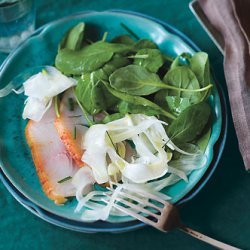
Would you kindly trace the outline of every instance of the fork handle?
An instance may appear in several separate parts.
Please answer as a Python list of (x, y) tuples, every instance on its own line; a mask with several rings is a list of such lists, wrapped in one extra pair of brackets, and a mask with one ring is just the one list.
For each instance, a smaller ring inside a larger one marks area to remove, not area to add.
[(234, 247), (219, 241), (214, 239), (210, 237), (200, 233), (190, 228), (185, 226), (182, 226), (178, 228), (180, 231), (184, 232), (189, 235), (200, 240), (205, 242), (217, 248), (227, 250), (241, 250), (241, 249)]

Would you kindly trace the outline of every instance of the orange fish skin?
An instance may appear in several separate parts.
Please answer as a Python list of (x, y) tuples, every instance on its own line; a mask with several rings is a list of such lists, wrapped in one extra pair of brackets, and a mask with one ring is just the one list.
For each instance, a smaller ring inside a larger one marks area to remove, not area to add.
[(54, 124), (56, 129), (58, 133), (60, 138), (64, 144), (68, 152), (72, 158), (75, 162), (77, 166), (81, 167), (85, 165), (87, 165), (81, 160), (83, 153), (83, 151), (80, 146), (76, 139), (73, 138), (73, 131), (70, 131), (64, 124), (63, 118), (62, 115), (61, 116), (56, 118)]
[(66, 198), (60, 195), (56, 194), (53, 190), (54, 190), (54, 186), (53, 185), (50, 181), (48, 176), (44, 169), (44, 163), (42, 158), (40, 154), (40, 149), (42, 145), (37, 144), (33, 139), (30, 133), (30, 129), (34, 122), (30, 119), (26, 126), (25, 130), (25, 134), (27, 142), (30, 148), (34, 164), (35, 164), (36, 170), (43, 190), (47, 197), (54, 201), (57, 204), (62, 204), (66, 202), (67, 200)]

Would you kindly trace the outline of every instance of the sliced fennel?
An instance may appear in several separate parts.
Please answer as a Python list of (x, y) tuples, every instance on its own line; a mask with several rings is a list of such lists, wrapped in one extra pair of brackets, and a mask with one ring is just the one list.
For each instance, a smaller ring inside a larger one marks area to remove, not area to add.
[[(105, 191), (107, 192), (99, 191), (93, 191), (81, 199), (78, 200), (79, 202), (75, 212), (82, 212), (81, 218), (86, 221), (107, 220), (109, 215), (122, 216), (127, 216), (127, 214), (118, 210), (115, 208), (116, 198), (121, 195), (126, 188), (126, 194), (136, 196), (141, 200), (148, 201), (149, 198), (142, 197), (140, 194), (145, 194), (145, 191), (156, 195), (165, 200), (169, 200), (169, 197), (159, 192), (153, 190), (143, 184), (137, 184), (125, 183), (121, 184), (115, 183), (116, 188), (112, 191)], [(125, 197), (126, 201), (130, 199)], [(139, 204), (143, 207), (143, 205)], [(137, 213), (139, 212), (133, 211)]]
[[(129, 194), (134, 195), (140, 199), (146, 199), (141, 194), (146, 192), (157, 195), (160, 198), (167, 200), (171, 198), (160, 192), (164, 188), (175, 183), (180, 180), (188, 181), (188, 175), (193, 170), (203, 166), (205, 162), (205, 156), (200, 153), (198, 148), (191, 144), (186, 146), (189, 152), (184, 151), (175, 146), (167, 135), (163, 126), (165, 123), (152, 116), (148, 116), (140, 114), (133, 114), (106, 124), (99, 124), (91, 126), (87, 131), (83, 140), (82, 145), (84, 152), (82, 159), (92, 170), (93, 176), (90, 178), (86, 177), (86, 170), (80, 169), (74, 178), (76, 184), (76, 197), (78, 201), (78, 205), (75, 211), (83, 214), (82, 219), (86, 221), (106, 220), (111, 215), (124, 216), (127, 215), (115, 208), (116, 198), (121, 195), (124, 195), (123, 190), (126, 189), (126, 194), (125, 199), (129, 200)], [(104, 191), (93, 190), (93, 180), (100, 184), (108, 182), (111, 189)], [(172, 159), (172, 154), (173, 150), (179, 151), (180, 155), (178, 159)], [(132, 141), (134, 147), (133, 149), (127, 141)]]
[(28, 97), (25, 102), (25, 107), (23, 113), (23, 119), (28, 118), (35, 121), (40, 121), (43, 116), (48, 109), (51, 105), (53, 97), (61, 93), (67, 89), (71, 87), (76, 85), (77, 81), (75, 79), (68, 77), (64, 75), (59, 71), (55, 68), (51, 66), (47, 66), (45, 73), (41, 72), (30, 77), (23, 85), (24, 90), (24, 94)]
[[(163, 127), (163, 122), (155, 118), (140, 114), (130, 114), (132, 115), (127, 115), (123, 118), (106, 124), (100, 124), (91, 126), (84, 137), (83, 144), (84, 153), (82, 159), (87, 164), (92, 168), (95, 180), (100, 184), (105, 183), (111, 180), (114, 180), (119, 173), (135, 183), (144, 183), (150, 180), (156, 179), (164, 175), (168, 172), (168, 163), (172, 156), (166, 152), (164, 148), (167, 141), (170, 141)], [(121, 157), (126, 154), (126, 152), (121, 155), (121, 151), (129, 151), (129, 145), (127, 144), (127, 148), (119, 151), (119, 145), (126, 142), (126, 140), (131, 140), (135, 146), (134, 154), (126, 157)]]

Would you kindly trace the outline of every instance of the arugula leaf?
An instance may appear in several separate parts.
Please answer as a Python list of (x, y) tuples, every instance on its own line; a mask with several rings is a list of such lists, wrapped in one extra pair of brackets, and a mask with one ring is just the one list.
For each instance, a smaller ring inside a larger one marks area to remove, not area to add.
[(90, 73), (86, 73), (81, 77), (75, 78), (79, 81), (76, 87), (76, 95), (81, 104), (86, 110), (89, 114), (93, 115), (98, 113), (104, 109), (106, 109), (106, 102), (105, 97), (103, 93), (103, 89), (102, 84), (99, 79), (98, 74), (101, 74), (101, 72), (94, 72)]
[(77, 78), (78, 82), (78, 83), (75, 90), (76, 95), (81, 104), (86, 110), (89, 114), (96, 114), (103, 110), (106, 106), (105, 100), (102, 91), (102, 85), (100, 81), (95, 81), (94, 76), (95, 73), (86, 73), (81, 77)]
[(156, 73), (159, 69), (164, 63), (164, 59), (162, 53), (157, 49), (140, 49), (136, 54), (136, 56), (141, 55), (148, 55), (148, 57), (146, 58), (137, 58), (134, 60), (134, 64), (137, 65), (138, 65), (147, 69), (151, 72)]
[(209, 119), (202, 132), (200, 136), (195, 139), (194, 144), (198, 146), (199, 150), (204, 153), (207, 147), (207, 145), (208, 145), (212, 130), (212, 119), (211, 114), (209, 118)]
[(131, 38), (129, 35), (122, 35), (117, 37), (116, 37), (109, 42), (113, 43), (117, 43), (131, 45), (135, 45), (135, 41), (132, 39)]
[(189, 142), (193, 140), (199, 136), (202, 132), (209, 119), (211, 111), (210, 112), (210, 107), (207, 103), (203, 102), (200, 103), (196, 104), (195, 104), (189, 107), (182, 112), (170, 125), (167, 130), (169, 137), (172, 138), (173, 142), (178, 144), (178, 142), (180, 143), (184, 143)]
[(166, 110), (169, 110), (168, 107), (166, 100), (166, 98), (168, 95), (168, 90), (164, 89), (163, 89), (159, 91), (154, 95), (154, 102)]
[(120, 113), (116, 113), (109, 115), (105, 116), (105, 118), (101, 121), (104, 123), (108, 123), (112, 121), (120, 119), (124, 117), (124, 114)]
[(178, 116), (178, 115), (188, 107), (191, 106), (189, 98), (184, 98), (177, 96), (169, 96), (166, 94), (166, 90), (162, 90), (158, 92), (157, 93), (155, 96), (154, 101), (160, 106), (172, 113)]
[(168, 108), (169, 111), (170, 109), (170, 112), (176, 114), (174, 115), (178, 115), (188, 107), (191, 105), (190, 102), (189, 98), (183, 98), (176, 96), (166, 96), (166, 101)]
[(108, 80), (109, 77), (115, 70), (128, 65), (129, 63), (130, 65), (130, 60), (128, 58), (124, 57), (123, 56), (119, 54), (115, 54), (111, 60), (102, 67), (104, 68), (102, 68), (105, 73), (107, 77), (103, 80)]
[(196, 144), (202, 152), (205, 152), (206, 149), (210, 138), (211, 136), (211, 127), (208, 127), (208, 129), (204, 131), (203, 132), (201, 137), (197, 140)]
[[(101, 80), (108, 81), (110, 75), (117, 69), (124, 66), (128, 65), (131, 62), (126, 58), (119, 54), (115, 54), (112, 59), (101, 68), (102, 69), (97, 70), (95, 74), (94, 75), (94, 79), (95, 77), (96, 81)], [(115, 96), (111, 95), (109, 91), (107, 91), (106, 87), (102, 85), (102, 89), (104, 98), (106, 103), (105, 109), (108, 109), (115, 105), (119, 101)]]
[(116, 106), (118, 107), (118, 111), (122, 114), (128, 114), (126, 113), (137, 114), (143, 114), (151, 116), (155, 115), (159, 115), (160, 113), (159, 111), (149, 106), (145, 106), (132, 103), (126, 102), (127, 101), (122, 101)]
[(175, 119), (175, 116), (170, 113), (166, 111), (162, 108), (156, 104), (150, 101), (145, 98), (138, 96), (129, 95), (129, 94), (118, 91), (111, 87), (108, 82), (103, 81), (103, 82), (107, 89), (111, 94), (124, 101), (129, 103), (151, 108), (158, 112), (164, 116), (173, 119)]
[[(98, 87), (100, 90), (101, 91), (100, 95), (102, 96), (100, 100), (102, 100), (101, 106), (102, 104), (102, 110), (106, 110), (115, 105), (119, 102), (119, 101), (120, 100), (111, 94), (110, 93), (102, 83), (102, 81), (104, 81), (108, 79), (108, 76), (104, 70), (104, 68), (103, 68), (91, 73), (91, 75), (93, 82), (99, 83), (94, 88)], [(92, 91), (95, 92), (95, 90)]]
[[(205, 87), (211, 82), (210, 77), (210, 69), (208, 57), (208, 54), (204, 52), (199, 52), (195, 54), (194, 54), (192, 58), (190, 60), (190, 67), (196, 76), (199, 82), (200, 86)], [(211, 90), (210, 89), (203, 93), (202, 94), (202, 100), (206, 100), (210, 94)]]
[(59, 51), (56, 57), (55, 64), (58, 69), (65, 74), (81, 75), (82, 73), (89, 72), (93, 72), (101, 67), (113, 57), (114, 53), (124, 53), (130, 51), (131, 47), (130, 45), (118, 44), (100, 41), (87, 46), (78, 51), (73, 51), (66, 48)]
[(158, 49), (157, 45), (153, 42), (147, 39), (142, 39), (140, 40), (135, 44), (134, 49), (137, 50), (149, 48), (150, 49)]
[(191, 69), (194, 73), (195, 74), (200, 85), (203, 87), (207, 86), (210, 82), (210, 69), (209, 65), (208, 54), (203, 52), (199, 52), (195, 54), (194, 54), (192, 58), (190, 60), (190, 67)]
[[(190, 69), (188, 66), (178, 66), (168, 71), (166, 75), (164, 76), (163, 81), (168, 84), (169, 84), (178, 88), (188, 89), (190, 90), (199, 89), (200, 87), (199, 83), (195, 75)], [(168, 95), (172, 96), (176, 96), (189, 99), (191, 104), (198, 103), (201, 99), (201, 93), (199, 92), (188, 92), (176, 90), (168, 90)]]
[[(171, 95), (175, 95), (178, 93), (184, 97), (188, 97), (192, 99), (194, 104), (200, 96), (200, 92), (205, 91), (211, 87), (211, 84), (200, 90), (196, 77), (188, 67), (186, 71), (182, 66), (173, 70), (178, 70), (177, 74), (172, 74), (170, 70), (164, 78), (167, 83), (168, 80), (171, 84), (167, 84), (161, 81), (161, 80), (157, 74), (150, 72), (146, 69), (137, 65), (129, 65), (118, 69), (111, 74), (109, 78), (110, 84), (113, 88), (119, 91), (133, 95), (140, 96), (149, 95), (156, 92), (161, 89), (169, 89), (175, 92)], [(188, 93), (181, 93), (186, 92)], [(181, 70), (178, 69), (181, 68)]]
[(89, 113), (93, 115), (114, 105), (119, 101), (115, 96), (111, 95), (103, 85), (100, 81), (104, 81), (108, 80), (109, 75), (118, 68), (128, 64), (129, 60), (125, 58), (118, 54), (117, 54), (107, 63), (101, 68), (91, 73), (85, 73), (80, 77), (76, 78), (78, 82), (76, 89), (76, 93), (79, 100), (82, 105)]
[(128, 65), (128, 66), (117, 69), (109, 78), (110, 84), (113, 88), (122, 92), (127, 93), (133, 95), (148, 95), (154, 93), (160, 89), (161, 89), (162, 85), (163, 85), (158, 75), (150, 72), (146, 69), (137, 65)]
[[(173, 69), (180, 66), (188, 66), (195, 75), (199, 83), (201, 88), (204, 87), (208, 86), (210, 83), (210, 72), (209, 61), (207, 53), (203, 52), (197, 52), (192, 56), (188, 53), (183, 53), (177, 57), (171, 65), (170, 69)], [(201, 100), (205, 100), (210, 94), (211, 89), (208, 89), (208, 90), (201, 94)]]
[(79, 50), (81, 47), (83, 40), (84, 36), (84, 32), (85, 24), (82, 22), (81, 22), (75, 26), (66, 33), (59, 45), (59, 50), (66, 48), (72, 50)]

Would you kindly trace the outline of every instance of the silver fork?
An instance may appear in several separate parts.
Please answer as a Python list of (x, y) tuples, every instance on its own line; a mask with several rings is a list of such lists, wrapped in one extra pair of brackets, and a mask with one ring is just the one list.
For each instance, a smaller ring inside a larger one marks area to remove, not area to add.
[[(143, 222), (156, 228), (161, 231), (166, 232), (177, 229), (191, 236), (207, 243), (211, 245), (220, 249), (231, 250), (240, 250), (240, 249), (229, 245), (214, 239), (198, 232), (182, 224), (180, 220), (179, 213), (177, 207), (153, 194), (145, 191), (141, 192), (136, 189), (136, 195), (131, 193), (131, 190), (127, 190), (126, 188), (123, 188), (116, 197), (114, 207), (119, 210)], [(108, 188), (109, 190), (114, 191), (112, 188)], [(106, 199), (102, 201), (107, 202)]]

